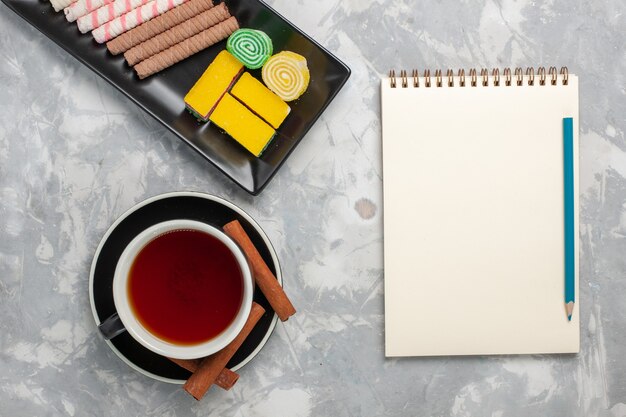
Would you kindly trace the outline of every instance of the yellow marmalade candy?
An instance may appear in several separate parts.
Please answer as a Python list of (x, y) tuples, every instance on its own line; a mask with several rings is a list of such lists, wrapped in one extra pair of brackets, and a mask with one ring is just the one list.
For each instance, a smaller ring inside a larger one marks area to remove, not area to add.
[(215, 124), (221, 128), (254, 155), (259, 157), (276, 133), (275, 130), (236, 99), (227, 92), (216, 106), (209, 118), (211, 122)]

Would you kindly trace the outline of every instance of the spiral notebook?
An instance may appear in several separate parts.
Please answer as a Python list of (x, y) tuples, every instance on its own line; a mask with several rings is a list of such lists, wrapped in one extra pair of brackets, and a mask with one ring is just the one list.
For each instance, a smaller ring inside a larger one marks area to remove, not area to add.
[[(578, 79), (564, 69), (530, 69), (457, 72), (391, 73), (381, 84), (384, 211), (385, 356), (416, 356), (504, 354), (573, 353), (579, 351), (578, 250)], [(571, 264), (575, 274), (576, 300), (570, 322), (567, 316), (564, 301), (567, 221), (571, 221)], [(573, 154), (564, 153), (564, 118), (573, 121)], [(572, 215), (567, 218), (567, 175), (563, 172), (568, 163), (573, 167), (571, 177)]]

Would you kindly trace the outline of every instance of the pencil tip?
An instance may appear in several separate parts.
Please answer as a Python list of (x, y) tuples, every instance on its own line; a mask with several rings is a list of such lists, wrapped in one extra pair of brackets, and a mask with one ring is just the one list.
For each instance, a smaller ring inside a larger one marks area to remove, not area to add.
[(566, 303), (566, 311), (568, 319), (568, 321), (571, 321), (574, 309), (574, 302), (570, 301), (571, 302)]

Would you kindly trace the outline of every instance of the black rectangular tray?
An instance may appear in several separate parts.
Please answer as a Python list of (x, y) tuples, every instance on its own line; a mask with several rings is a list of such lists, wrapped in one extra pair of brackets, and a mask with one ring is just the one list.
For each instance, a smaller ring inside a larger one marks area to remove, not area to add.
[[(225, 49), (225, 40), (163, 71), (144, 80), (140, 80), (132, 69), (126, 64), (122, 55), (112, 56), (104, 45), (98, 45), (90, 34), (80, 34), (75, 23), (67, 22), (63, 12), (55, 13), (49, 2), (45, 0), (1, 0), (9, 7), (33, 26), (115, 87), (160, 122), (253, 196), (259, 194), (350, 77), (350, 69), (334, 56), (260, 0), (225, 0), (232, 15), (236, 16), (241, 27), (249, 27), (265, 31), (273, 41), (275, 53), (284, 50), (294, 51), (304, 56), (307, 60), (311, 76), (310, 86), (302, 98), (290, 103), (292, 111), (278, 131), (276, 136), (260, 158), (256, 158), (214, 125), (200, 123), (185, 110), (183, 97), (219, 52)], [(260, 69), (250, 73), (260, 79)]]

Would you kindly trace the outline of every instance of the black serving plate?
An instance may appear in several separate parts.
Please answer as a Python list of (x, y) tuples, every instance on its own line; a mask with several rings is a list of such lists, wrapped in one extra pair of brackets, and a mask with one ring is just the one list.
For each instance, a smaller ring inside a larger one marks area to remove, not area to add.
[[(251, 194), (256, 195), (262, 190), (296, 146), (305, 135), (349, 78), (350, 71), (347, 66), (260, 0), (225, 0), (232, 15), (237, 16), (240, 26), (264, 30), (273, 40), (275, 52), (290, 50), (303, 55), (307, 60), (311, 76), (310, 87), (298, 101), (289, 103), (292, 110), (275, 137), (260, 158), (256, 158), (215, 126), (198, 123), (185, 109), (183, 97), (219, 52), (225, 49), (225, 40), (167, 69), (144, 80), (140, 80), (131, 68), (127, 66), (122, 55), (114, 56), (109, 53), (104, 45), (98, 45), (90, 34), (81, 35), (75, 23), (67, 22), (63, 12), (55, 13), (49, 2), (45, 0), (1, 0), (41, 32), (118, 89)], [(260, 69), (250, 73), (260, 79)]]
[[(90, 301), (93, 315), (97, 325), (116, 312), (112, 289), (113, 277), (117, 262), (125, 247), (137, 234), (155, 224), (172, 219), (189, 219), (204, 222), (220, 229), (227, 223), (233, 220), (239, 220), (263, 258), (282, 285), (282, 277), (276, 254), (268, 238), (258, 224), (240, 208), (220, 198), (201, 193), (189, 192), (174, 192), (153, 197), (135, 206), (122, 215), (107, 231), (95, 253), (91, 268), (89, 287)], [(166, 358), (152, 352), (136, 341), (126, 331), (111, 340), (106, 342), (121, 359), (133, 368), (145, 375), (161, 381), (182, 384), (190, 377), (190, 372), (174, 364)], [(265, 308), (266, 312), (227, 365), (229, 369), (236, 371), (252, 359), (261, 349), (267, 341), (277, 322), (277, 316), (261, 292), (255, 291), (253, 300)]]

